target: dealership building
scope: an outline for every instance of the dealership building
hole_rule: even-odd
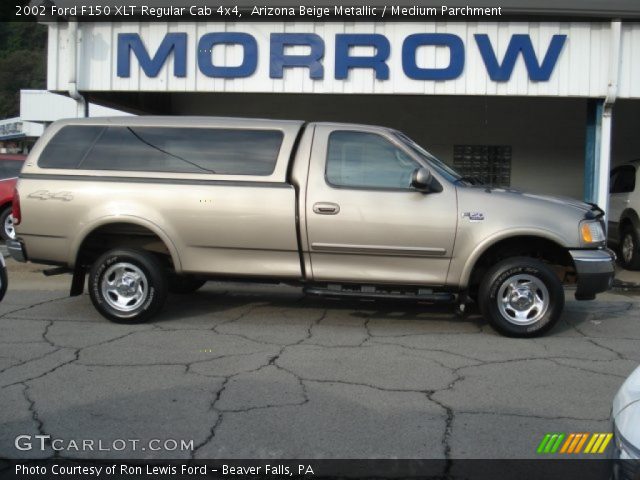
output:
[[[383,19],[373,16],[355,21],[349,18],[314,19],[277,17],[252,21],[248,10],[241,21],[122,21],[113,15],[100,22],[62,21],[48,23],[48,90],[76,98],[78,116],[83,115],[85,103],[91,102],[139,114],[241,116],[380,124],[402,130],[437,156],[466,174],[494,184],[606,203],[609,167],[640,157],[640,7],[627,0],[594,0],[588,3],[575,0],[539,2],[535,11],[519,8],[514,0],[503,4],[501,17],[465,18],[420,17]]]

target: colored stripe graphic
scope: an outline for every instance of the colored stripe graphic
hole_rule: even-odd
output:
[[[611,440],[613,435],[612,433],[608,433],[605,438],[598,452],[600,454],[604,453],[604,452],[606,449]]]
[[[589,436],[589,433],[571,433],[567,439],[559,453],[566,454],[577,454],[581,452],[582,447],[586,441]]]
[[[612,433],[594,433],[585,450],[585,453],[598,454],[604,453],[607,447],[610,442],[612,437]]]
[[[556,453],[562,442],[565,437],[565,433],[548,433],[542,440],[537,449],[537,453],[546,454],[551,454]]]
[[[548,433],[544,436],[537,449],[537,454],[553,454],[557,453],[564,454],[578,454],[582,453],[595,454],[603,454],[612,439],[613,433],[592,433],[583,432],[581,433],[571,433],[567,434],[561,433]],[[586,448],[583,449],[586,443]]]
[[[573,452],[577,454],[580,453],[583,447],[589,436],[589,434],[587,433],[582,433],[582,438],[576,447],[575,452]]]
[[[537,449],[537,453],[541,454],[542,453],[543,453],[547,443],[550,440],[551,434],[546,434],[543,438]]]
[[[567,437],[567,439],[563,445],[559,453],[563,453],[562,454],[566,453],[569,448],[569,446],[573,443],[575,438],[576,438],[576,434],[572,433]]]

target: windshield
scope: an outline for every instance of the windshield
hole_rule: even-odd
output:
[[[464,180],[463,176],[461,175],[448,165],[444,163],[408,137],[400,131],[393,131],[394,135],[406,146],[413,152],[426,161],[440,174],[450,181],[455,182],[460,180]]]

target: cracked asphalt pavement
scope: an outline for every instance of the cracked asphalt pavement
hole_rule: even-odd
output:
[[[169,297],[164,313],[152,323],[139,325],[112,324],[95,312],[87,295],[67,298],[69,276],[44,278],[34,265],[19,265],[9,259],[10,287],[0,310],[0,457],[25,458],[355,458],[534,458],[537,445],[546,432],[608,432],[612,398],[625,377],[640,363],[640,297],[629,291],[603,294],[594,302],[576,302],[568,291],[566,310],[560,322],[546,337],[526,341],[500,337],[477,316],[457,318],[450,307],[401,302],[374,302],[315,299],[292,287],[210,283],[194,295]],[[91,439],[109,444],[115,439],[169,439],[193,441],[193,451],[54,451],[49,447],[21,452],[14,447],[15,436],[42,434],[67,441]]]

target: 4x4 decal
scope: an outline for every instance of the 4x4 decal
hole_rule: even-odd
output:
[[[27,198],[33,198],[43,200],[55,200],[70,201],[74,199],[72,192],[67,191],[55,192],[51,192],[47,190],[39,190],[29,194]]]

